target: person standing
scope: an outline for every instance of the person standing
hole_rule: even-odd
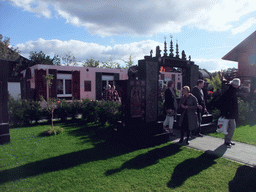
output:
[[[198,103],[201,107],[197,109],[198,118],[199,122],[199,126],[198,127],[193,133],[194,136],[204,137],[203,136],[201,133],[201,126],[202,118],[203,114],[207,112],[203,90],[202,90],[204,86],[204,81],[200,79],[197,81],[197,85],[193,88],[191,93],[197,98],[198,102]]]
[[[112,101],[112,94],[111,85],[109,84],[108,83],[107,87],[103,92],[103,100],[108,101]]]
[[[227,131],[228,133],[229,134],[225,135],[225,139],[224,144],[228,147],[230,148],[231,146],[236,144],[233,142],[231,142],[235,129],[236,125],[236,121],[238,118],[238,107],[237,90],[240,85],[240,79],[236,78],[232,80],[228,88],[220,97],[218,104],[221,112],[221,116],[226,118],[229,122],[228,123],[228,127]]]
[[[192,94],[190,93],[190,89],[188,86],[184,86],[182,90],[182,95],[183,95],[180,102],[181,115],[179,121],[179,125],[181,129],[181,136],[179,142],[180,143],[182,143],[184,138],[184,133],[187,132],[186,144],[189,145],[189,141],[190,131],[196,130],[197,129],[199,124],[198,120],[197,109],[198,107],[202,108],[198,104],[197,98]]]
[[[120,100],[118,92],[115,88],[114,84],[111,89],[112,99],[112,101],[115,101],[120,102]]]
[[[168,87],[165,92],[165,103],[166,117],[164,122],[163,123],[163,129],[168,132],[169,132],[171,136],[174,136],[173,130],[174,118],[177,112],[178,104],[177,105],[176,95],[174,91],[174,83],[173,81],[169,81],[168,83]]]

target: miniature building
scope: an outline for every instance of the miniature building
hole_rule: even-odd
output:
[[[21,72],[23,76],[22,81],[22,99],[39,100],[42,95],[45,99],[50,98],[56,98],[68,100],[75,99],[84,99],[86,98],[94,100],[102,100],[102,92],[107,84],[116,85],[116,81],[121,80],[128,80],[128,70],[124,69],[111,69],[103,68],[81,67],[62,66],[48,65],[37,64]],[[176,86],[179,90],[181,89],[182,77],[181,73],[173,72],[162,72],[161,74],[162,80],[161,78],[160,82],[162,86],[171,79],[175,80]],[[48,89],[44,76],[49,74],[53,75],[52,85]]]
[[[224,56],[221,59],[226,60],[238,62],[238,72],[237,77],[241,79],[241,87],[252,96],[254,92],[255,94],[256,92],[256,31],[254,31],[254,32],[234,48],[228,53]]]

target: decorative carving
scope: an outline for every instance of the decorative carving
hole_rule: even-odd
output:
[[[129,79],[133,80],[137,79],[135,78],[138,77],[138,66],[133,66],[129,68],[128,71],[128,75]]]
[[[164,56],[167,56],[167,48],[166,37],[163,38],[165,38],[164,45]]]
[[[186,55],[184,49],[182,52],[182,59],[185,60],[186,60]]]
[[[161,51],[159,46],[157,46],[156,49],[156,57],[161,57]]]
[[[174,56],[173,51],[173,47],[172,36],[169,37],[171,37],[170,48],[170,52],[169,56],[172,57]]]
[[[178,45],[178,40],[176,40],[176,58],[179,58],[179,54]]]

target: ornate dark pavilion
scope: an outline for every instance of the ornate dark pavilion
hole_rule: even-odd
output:
[[[180,58],[178,44],[176,41],[176,51],[174,55],[173,40],[170,41],[170,51],[168,55],[167,50],[167,44],[165,38],[163,55],[161,55],[161,51],[159,46],[156,47],[155,57],[154,58],[152,49],[149,56],[145,56],[143,60],[138,60],[138,66],[131,67],[128,71],[128,80],[118,82],[119,90],[121,90],[123,115],[122,124],[122,130],[124,131],[124,135],[130,135],[130,138],[139,138],[136,140],[140,140],[143,134],[143,138],[147,138],[153,135],[161,134],[162,129],[162,125],[159,121],[158,116],[158,96],[160,71],[177,71],[182,72],[182,84],[194,87],[199,77],[199,67],[191,61],[191,56],[187,58],[184,50],[183,50]]]

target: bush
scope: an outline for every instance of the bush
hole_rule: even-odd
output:
[[[238,124],[240,125],[244,125],[248,124],[253,125],[256,123],[256,102],[255,100],[249,101],[243,100],[239,98],[238,102],[239,108],[239,115]]]
[[[80,111],[81,111],[81,102],[79,100],[75,100],[73,97],[72,102],[69,103],[70,110],[70,114],[72,118],[72,120],[76,120],[75,119]]]
[[[88,99],[84,99],[83,101],[82,99],[81,106],[81,110],[82,118],[86,120],[87,123],[93,122],[97,122],[98,120],[98,110],[99,104],[98,106],[98,101],[92,101]]]
[[[9,122],[15,126],[20,126],[27,125],[33,122],[33,121],[38,122],[42,117],[42,111],[39,102],[33,101],[23,100],[19,98],[20,99],[15,99],[11,97],[9,99]]]
[[[98,112],[99,123],[103,125],[107,122],[112,125],[116,125],[119,119],[120,121],[121,113],[121,107],[120,103],[113,101],[102,101],[99,103]]]
[[[74,120],[78,114],[82,114],[82,118],[86,120],[87,123],[98,122],[103,125],[107,122],[111,125],[116,125],[121,118],[121,104],[117,102],[107,101],[94,101],[87,99],[82,100],[81,102],[77,100],[73,100],[72,102],[67,102],[64,100],[57,101],[56,99],[49,99],[49,102],[43,101],[39,102],[33,101],[29,101],[20,99],[16,100],[10,97],[9,104],[9,109],[10,113],[9,115],[10,119],[10,123],[11,123],[15,126],[20,126],[34,122],[32,121],[38,122],[39,120],[46,119],[50,122],[52,121],[52,115],[54,115],[54,118],[59,118],[63,121],[67,121],[67,117],[71,116]],[[52,103],[54,106],[54,112],[50,110]]]
[[[67,118],[71,112],[70,111],[70,107],[69,103],[64,100],[66,99],[61,99],[63,100],[59,100],[57,103],[57,110],[56,108],[55,113],[56,117],[61,119],[62,122],[63,120],[63,122],[67,120]]]

